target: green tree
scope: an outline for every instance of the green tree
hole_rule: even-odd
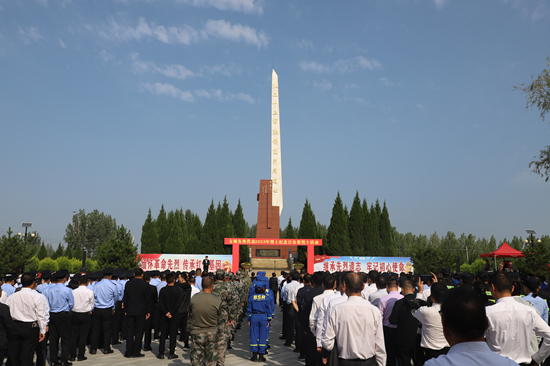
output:
[[[39,250],[37,254],[37,257],[40,261],[48,256],[47,253],[46,247],[44,243],[42,243]]]
[[[68,270],[73,271],[70,273],[80,273],[80,269],[82,264],[82,261],[74,258],[70,260],[70,262],[71,268]]]
[[[525,94],[527,101],[526,108],[537,108],[540,112],[540,116],[544,122],[546,114],[550,111],[550,73],[549,69],[544,69],[536,78],[532,75],[532,83],[528,85],[522,84],[513,88],[519,90]],[[541,150],[539,155],[538,160],[533,160],[529,165],[533,172],[544,178],[547,182],[550,177],[550,146],[546,146],[545,150]],[[550,57],[546,57],[547,64],[550,68]],[[537,159],[536,155],[534,158]]]
[[[55,260],[51,258],[47,257],[45,258],[39,262],[39,263],[38,271],[49,270],[53,272],[58,270],[56,269],[58,269],[56,260]]]
[[[69,270],[67,271],[72,271],[72,266],[71,259],[63,256],[56,259],[57,264],[58,270],[65,269]]]
[[[138,263],[137,259],[137,246],[133,244],[131,233],[122,225],[117,228],[117,229],[112,237],[105,243],[99,247],[97,257],[98,264],[101,268],[108,267],[112,267],[114,268],[121,267],[127,270],[131,270],[137,268]]]
[[[230,211],[228,202],[225,196],[224,198],[223,205],[222,205],[218,215],[218,235],[216,241],[216,253],[221,254],[230,254],[232,251],[232,246],[224,246],[224,238],[235,238],[235,233],[234,228],[232,220],[232,212]]]
[[[390,222],[389,215],[386,205],[385,200],[380,218],[379,233],[380,237],[380,241],[382,245],[381,250],[381,254],[388,257],[396,256],[397,252],[395,247],[395,243],[393,239],[393,229]]]
[[[98,211],[97,209],[87,214],[82,209],[73,215],[72,222],[67,227],[65,231],[64,241],[74,250],[78,246],[85,248],[88,256],[94,256],[97,252],[97,248],[111,237],[116,229],[116,220],[109,215]]]
[[[550,253],[548,247],[550,241],[547,236],[537,240],[535,237],[533,243],[530,242],[530,238],[523,251],[524,259],[524,267],[523,269],[538,276],[539,275],[548,276],[548,264],[550,261]]]
[[[61,242],[58,245],[57,249],[51,256],[52,259],[56,260],[58,258],[63,256],[64,254],[64,250],[62,245]]]
[[[244,218],[243,209],[239,198],[237,207],[233,215],[233,225],[235,237],[240,238],[247,238],[248,225]],[[249,258],[249,246],[240,245],[239,248],[239,259],[240,263],[248,262]]]
[[[34,256],[35,257],[30,258],[28,262],[26,263],[25,268],[24,267],[25,272],[36,271],[38,271],[39,263],[40,259],[39,261],[38,257]]]
[[[351,250],[351,254],[357,256],[361,256],[365,254],[364,251],[365,246],[364,243],[364,228],[365,222],[363,209],[361,203],[359,196],[358,191],[356,191],[356,195],[353,201],[350,213],[349,225],[348,225],[350,244]]]
[[[292,225],[291,217],[289,217],[289,221],[287,226],[284,231],[284,238],[289,239],[296,239],[296,233],[294,228]],[[307,203],[307,200],[306,201]]]
[[[73,258],[77,260],[82,261],[83,257],[82,249],[81,247],[77,247],[73,253]]]
[[[349,243],[349,237],[347,225],[347,218],[339,192],[338,192],[332,211],[331,219],[327,234],[327,244],[325,250],[324,249],[325,254],[332,255],[347,256],[351,254],[351,251]]]
[[[165,253],[174,254],[179,254],[184,253],[184,249],[183,236],[180,223],[178,214],[171,211],[168,215],[168,226],[170,229],[170,233],[164,247]]]
[[[156,224],[157,233],[158,233],[160,253],[165,253],[165,245],[167,240],[170,233],[169,227],[165,209],[162,203],[161,209],[157,217]]]
[[[216,210],[214,204],[212,200],[208,210],[206,216],[202,230],[200,241],[200,247],[196,249],[198,249],[198,253],[211,254],[216,254],[215,249],[215,242],[217,234],[217,219]]]
[[[73,258],[73,251],[72,251],[70,246],[68,244],[67,247],[65,249],[64,253],[64,257],[68,257],[66,258],[71,259]]]
[[[187,224],[188,230],[188,235],[190,238],[193,234],[194,235],[199,239],[200,239],[202,230],[202,223],[198,215],[193,213],[189,210],[185,210],[185,219]]]
[[[310,204],[307,198],[302,212],[299,230],[297,234],[297,239],[313,239],[317,238],[317,226],[315,216]],[[298,261],[301,263],[307,263],[307,246],[298,246]]]
[[[142,227],[141,242],[141,253],[149,253],[160,254],[161,250],[159,240],[159,236],[157,232],[156,223],[152,217],[151,208],[149,208],[148,214],[145,222]]]

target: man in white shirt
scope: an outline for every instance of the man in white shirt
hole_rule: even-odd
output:
[[[166,286],[167,285],[166,278],[166,274],[164,273],[163,272],[160,276],[160,282],[156,285],[157,291],[157,295],[161,294],[160,293],[160,290]]]
[[[33,358],[37,343],[43,341],[45,337],[47,323],[50,315],[46,313],[43,296],[34,290],[35,286],[35,280],[33,275],[26,273],[22,277],[22,289],[8,298],[7,303],[10,309],[10,314],[14,321],[8,341],[8,355],[13,366],[31,366],[33,362]]]
[[[373,305],[377,307],[381,298],[387,295],[388,293],[386,289],[386,279],[387,278],[382,275],[378,275],[375,281],[377,290],[368,297],[368,301]]]
[[[313,299],[312,307],[309,318],[309,326],[312,333],[316,336],[317,322],[319,307],[323,299],[328,296],[334,294],[335,282],[335,277],[332,275],[325,275],[322,281],[322,284],[324,292]]]
[[[286,340],[284,344],[286,346],[291,346],[294,340],[295,326],[295,321],[297,320],[298,312],[298,306],[296,296],[297,292],[303,285],[298,282],[299,277],[299,273],[297,271],[293,271],[291,274],[292,281],[285,286],[285,292],[286,302],[288,306],[287,321],[286,331],[287,330]]]
[[[368,301],[370,295],[377,291],[378,289],[376,286],[376,279],[378,275],[378,271],[374,270],[370,270],[367,276],[367,281],[365,286],[361,293],[362,298]]]
[[[326,319],[328,314],[328,310],[331,303],[334,299],[338,299],[344,297],[344,289],[343,274],[339,274],[336,276],[336,290],[334,294],[330,294],[323,298],[320,303],[317,317],[316,322],[316,340],[318,349],[320,352],[322,345],[322,336],[323,336],[326,324]]]
[[[200,293],[200,290],[195,286],[196,280],[194,276],[190,276],[189,278],[189,282],[191,286],[191,299],[195,294]]]
[[[427,361],[424,366],[453,366],[457,365],[478,366],[498,365],[499,366],[517,366],[517,363],[506,357],[501,356],[491,351],[484,339],[484,333],[487,327],[486,309],[480,297],[473,292],[465,289],[457,288],[449,291],[449,296],[444,301],[441,307],[441,314],[444,334],[451,347],[447,354]],[[494,306],[490,306],[486,308],[489,309]]]
[[[79,361],[83,361],[88,358],[84,356],[87,337],[91,324],[91,314],[95,304],[93,291],[87,288],[88,278],[86,275],[82,275],[79,279],[79,287],[73,291],[74,303],[71,319],[71,330],[70,353],[71,357],[70,361],[74,361],[75,357]],[[79,339],[78,346],[78,355],[77,352],[77,339]]]
[[[485,334],[487,344],[492,351],[502,356],[508,357],[518,363],[541,363],[550,353],[550,328],[533,308],[526,306],[515,301],[511,294],[513,286],[507,274],[502,272],[497,272],[490,276],[489,282],[493,296],[497,300],[495,305],[487,307],[486,311],[489,325]],[[543,340],[540,349],[532,356],[529,351],[529,344],[532,331]]]
[[[364,285],[358,273],[350,273],[345,276],[344,281],[345,292],[348,297],[346,301],[334,306],[328,313],[325,332],[322,338],[322,354],[324,364],[328,361],[329,352],[333,351],[336,342],[338,360],[339,366],[351,366],[355,365],[368,366],[385,366],[386,358],[381,315],[379,310],[361,297],[361,292]]]
[[[447,353],[449,349],[449,345],[444,335],[440,312],[441,304],[448,294],[448,288],[444,284],[435,282],[431,287],[431,293],[430,298],[432,301],[432,306],[421,306],[420,308],[411,310],[413,316],[422,323],[421,345],[424,355],[424,360],[428,360]],[[423,299],[425,291],[421,281],[419,279],[417,298]]]

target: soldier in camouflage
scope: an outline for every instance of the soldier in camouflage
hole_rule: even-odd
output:
[[[225,357],[230,333],[229,329],[235,318],[235,306],[232,302],[233,300],[230,288],[224,282],[225,274],[224,270],[220,269],[216,271],[215,276],[216,281],[214,284],[213,294],[218,296],[221,301],[221,320],[218,329],[218,339],[216,352],[217,364],[219,366],[223,366],[225,363]]]

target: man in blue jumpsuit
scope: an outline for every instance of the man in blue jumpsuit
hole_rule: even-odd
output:
[[[264,356],[266,351],[268,335],[268,326],[272,319],[272,307],[270,297],[265,294],[265,288],[262,283],[258,283],[253,294],[249,298],[247,310],[247,317],[250,330],[250,347],[253,354],[251,361],[256,362],[265,362],[266,360]]]

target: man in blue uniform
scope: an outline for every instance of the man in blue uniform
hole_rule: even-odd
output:
[[[110,282],[112,274],[114,271],[112,267],[107,267],[102,271],[103,279],[94,286],[94,299],[95,305],[93,319],[91,345],[90,354],[96,354],[99,343],[100,334],[102,331],[104,336],[103,343],[104,354],[109,354],[114,352],[110,347],[112,332],[112,326],[113,312],[118,295],[116,287]]]
[[[256,362],[265,362],[266,360],[264,356],[266,351],[268,335],[268,326],[272,319],[272,301],[270,297],[265,294],[265,288],[263,284],[258,283],[253,294],[249,298],[247,310],[247,317],[250,330],[250,347],[253,354],[251,361]]]

